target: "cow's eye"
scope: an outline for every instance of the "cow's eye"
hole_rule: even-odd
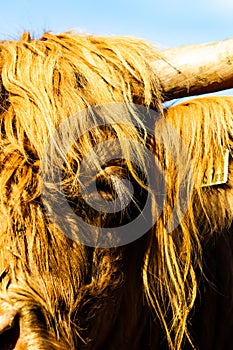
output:
[[[82,220],[94,226],[109,227],[116,227],[125,225],[135,219],[142,212],[147,200],[148,193],[146,189],[146,183],[143,187],[143,179],[138,177],[140,176],[139,170],[135,167],[135,175],[132,170],[130,171],[125,161],[116,159],[115,160],[103,165],[99,171],[93,176],[88,178],[88,182],[84,176],[76,196],[73,196],[71,199],[67,196],[70,207],[72,208],[76,215],[82,218]]]
[[[133,194],[133,187],[129,178],[129,174],[126,167],[113,165],[114,166],[109,166],[105,167],[97,174],[96,179],[96,186],[97,190],[102,197],[106,200],[112,201],[118,198],[124,207],[128,201],[129,201]]]

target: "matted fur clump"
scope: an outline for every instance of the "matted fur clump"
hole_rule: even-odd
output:
[[[0,339],[6,350],[13,348],[12,342],[17,342],[16,349],[116,349],[177,349],[200,346],[197,329],[193,331],[195,304],[202,279],[211,285],[215,283],[205,271],[205,258],[203,251],[216,234],[229,229],[232,222],[232,178],[233,98],[219,98],[197,99],[162,111],[159,82],[152,69],[150,63],[161,57],[149,44],[129,38],[96,38],[70,34],[52,35],[47,33],[39,40],[32,40],[25,34],[20,42],[1,42],[0,48],[1,90],[0,179],[0,223],[1,227],[0,244],[0,315],[10,312],[10,316],[15,315],[14,326],[8,331],[0,333]],[[100,141],[111,139],[130,139],[145,146],[159,159],[165,179],[167,195],[163,210],[155,224],[143,237],[125,246],[109,248],[88,247],[68,238],[47,214],[41,196],[41,163],[48,140],[53,136],[57,127],[68,118],[87,108],[112,102],[125,103],[125,111],[120,124],[110,115],[108,125],[83,133],[64,160],[63,175],[63,185],[72,205],[78,207],[80,164],[84,156]],[[101,171],[102,196],[111,199],[114,195],[109,179],[126,173],[142,190],[149,190],[131,160],[135,151],[147,167],[147,160],[140,147],[129,149],[121,143],[123,157],[127,161],[110,164],[104,171],[96,158],[97,168]],[[216,160],[224,154],[226,150],[230,150],[230,163],[227,183],[223,185],[202,187],[207,169],[213,168]],[[155,110],[161,114],[154,126],[164,142],[157,143],[155,138],[147,133],[146,120],[140,120],[133,107],[133,102]],[[189,161],[184,167],[176,166],[183,163],[180,144],[172,144],[170,150],[164,147],[171,138],[168,122],[175,129],[189,153]],[[182,198],[178,195],[185,178],[188,183],[188,203],[185,213],[182,212]],[[171,233],[167,226],[175,205],[178,224]],[[85,129],[85,118],[74,125],[81,131]],[[76,236],[88,234],[75,227],[73,232]],[[151,215],[156,208],[157,193],[154,197]],[[89,212],[79,208],[83,215],[90,219]],[[67,123],[67,135],[74,126]],[[119,187],[118,196],[123,195],[124,188]],[[231,287],[232,278],[228,278],[226,284]],[[232,294],[229,290],[228,300],[232,301]],[[93,113],[93,121],[97,124]]]

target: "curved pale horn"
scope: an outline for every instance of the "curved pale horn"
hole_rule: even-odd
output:
[[[170,100],[174,98],[203,94],[233,88],[233,39],[229,39],[223,41],[204,44],[179,47],[162,51],[164,59],[152,63],[161,84],[164,100]]]

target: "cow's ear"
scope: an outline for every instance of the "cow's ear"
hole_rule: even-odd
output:
[[[0,346],[1,350],[9,350],[18,349],[17,345],[19,338],[20,334],[19,317],[16,310],[7,308],[0,308]]]

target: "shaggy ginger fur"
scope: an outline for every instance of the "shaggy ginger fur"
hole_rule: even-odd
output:
[[[218,288],[205,270],[206,260],[204,253],[211,239],[217,240],[216,232],[223,235],[229,243],[228,232],[232,222],[233,183],[232,150],[233,124],[233,98],[210,98],[194,100],[162,111],[159,83],[149,64],[161,56],[148,44],[129,38],[96,38],[69,34],[53,35],[47,33],[39,41],[32,40],[26,33],[20,42],[1,42],[0,48],[1,92],[0,177],[0,213],[1,217],[0,254],[0,285],[2,305],[6,305],[18,315],[13,331],[20,329],[18,346],[31,350],[86,349],[185,349],[189,347],[204,349],[194,324],[198,324],[198,304],[203,310],[198,298],[202,283]],[[178,174],[169,150],[148,135],[145,128],[146,120],[139,120],[133,108],[127,108],[122,116],[122,124],[114,123],[114,115],[109,118],[110,127],[88,131],[72,148],[63,165],[63,185],[71,202],[75,207],[79,199],[77,192],[81,160],[95,144],[102,140],[118,138],[125,138],[140,142],[157,156],[165,174],[167,197],[162,214],[148,233],[138,240],[124,247],[104,249],[87,247],[66,237],[60,228],[56,226],[46,213],[41,197],[41,180],[40,167],[47,141],[60,123],[84,109],[111,102],[136,103],[158,111],[164,116],[155,123],[155,127],[166,141],[171,138],[164,119],[173,125],[189,152],[191,160]],[[231,152],[228,184],[202,188],[203,179],[207,168],[211,166],[226,148]],[[108,173],[118,175],[127,172],[143,188],[147,187],[129,159],[136,149],[126,149],[122,143],[122,150],[127,164],[110,164],[103,176],[107,183],[105,196],[112,196]],[[187,211],[183,216],[179,194],[185,178],[190,180],[190,196]],[[175,204],[180,224],[170,233],[167,224]],[[230,311],[232,308],[232,266],[225,281]],[[0,340],[7,350],[11,349],[8,335],[0,331]],[[172,144],[172,153],[182,165],[179,144]],[[86,233],[75,227],[74,234],[78,236]],[[77,129],[86,129],[77,119]],[[139,158],[143,160],[144,154],[137,148]],[[152,212],[156,209],[156,194]],[[131,123],[132,127],[128,127],[123,123]],[[89,221],[90,216],[83,210]],[[101,170],[101,163],[96,165]]]

